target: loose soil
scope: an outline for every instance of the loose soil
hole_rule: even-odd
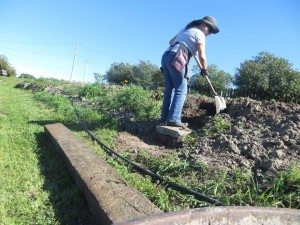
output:
[[[184,152],[191,158],[199,160],[207,164],[212,167],[218,167],[232,172],[236,167],[240,167],[267,172],[275,173],[279,170],[285,169],[292,164],[299,164],[300,160],[300,105],[296,104],[291,104],[273,101],[258,101],[247,98],[231,99],[227,100],[227,109],[219,115],[224,119],[231,123],[231,128],[227,130],[212,136],[206,136],[200,133],[203,126],[209,127],[212,122],[215,111],[214,99],[205,97],[193,96],[188,96],[183,111],[183,121],[189,123],[189,127],[194,130],[192,135],[195,140],[190,143],[186,143],[180,148],[171,148],[161,145],[157,138],[155,130],[156,123],[133,123],[135,122],[125,123],[125,129],[132,134],[124,132],[120,133],[114,145],[119,151],[130,150],[135,153],[143,149],[152,154],[156,155],[167,154],[171,152]]]

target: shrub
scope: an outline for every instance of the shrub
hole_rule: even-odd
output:
[[[7,72],[7,76],[10,77],[16,77],[16,72],[15,68],[12,67],[8,61],[7,57],[3,55],[0,55],[0,70],[5,70]]]
[[[209,80],[210,79],[216,92],[220,94],[223,91],[227,91],[225,90],[229,89],[232,84],[233,76],[232,78],[231,74],[227,73],[224,71],[219,69],[216,65],[213,64],[208,67],[209,76]],[[194,66],[193,71],[195,75],[191,77],[190,81],[191,87],[191,89],[196,91],[201,94],[208,95],[212,95],[212,93],[207,81],[200,75],[200,71],[198,67]]]
[[[98,96],[100,96],[103,92],[102,87],[98,84],[88,84],[79,89],[79,95],[80,97],[84,97],[89,99],[93,99]]]
[[[109,69],[104,76],[107,82],[111,84],[124,85],[132,84],[141,86],[145,88],[156,88],[162,86],[163,80],[163,76],[159,68],[155,65],[149,62],[141,61],[137,65],[133,65],[126,63],[113,63]]]
[[[55,110],[57,113],[58,118],[56,119],[67,122],[71,122],[76,121],[76,115],[73,107],[70,102],[68,98],[61,96],[49,94],[49,93],[40,92],[35,95],[35,97],[36,99],[42,102],[43,102],[51,108],[55,109]]]
[[[160,102],[153,100],[151,97],[152,94],[151,91],[145,90],[141,87],[133,85],[129,85],[119,90],[111,100],[111,106],[113,110],[121,111],[127,113],[132,113],[136,119],[141,120],[157,118],[159,116],[160,108],[161,107]]]
[[[24,73],[22,73],[18,78],[30,79],[34,79],[36,78],[32,75]]]
[[[250,60],[248,60],[241,64],[240,68],[237,69],[237,73],[235,75],[235,84],[240,95],[249,95],[256,94],[259,99],[273,99],[281,101],[300,103],[300,72],[292,69],[292,65],[286,59],[277,57],[269,53],[265,52],[261,52],[259,55]]]

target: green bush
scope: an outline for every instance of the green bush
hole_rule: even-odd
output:
[[[23,73],[17,78],[31,79],[35,79],[35,77],[34,76],[30,74]]]
[[[250,60],[246,60],[236,71],[234,84],[236,85],[239,95],[246,96],[250,96],[254,94],[260,99],[267,99],[265,100],[273,99],[281,101],[300,103],[300,72],[296,70],[292,69],[292,65],[286,59],[278,57],[266,52],[261,52],[257,56]]]
[[[82,87],[75,86],[69,83],[61,83],[66,93],[70,94],[74,94],[77,92],[79,96],[87,98],[93,106],[103,117],[102,119],[111,119],[116,116],[119,118],[129,114],[136,120],[145,120],[157,118],[159,117],[161,106],[161,101],[156,101],[154,92],[135,85],[121,86],[111,85],[113,86],[105,86],[97,84],[88,84]],[[60,110],[61,107],[65,106],[68,113],[71,107],[69,101],[66,97],[41,94],[37,94],[38,98],[40,98],[50,106]],[[46,79],[37,79],[35,83],[42,86],[60,86],[57,84],[60,84],[58,80]],[[68,116],[71,118],[74,116],[70,115]]]
[[[80,97],[84,97],[88,99],[95,99],[93,98],[98,97],[102,95],[103,93],[102,87],[98,84],[94,83],[96,84],[88,84],[79,89],[79,95]]]
[[[102,119],[113,120],[122,118],[129,115],[133,118],[137,120],[144,120],[153,119],[158,117],[160,113],[161,101],[157,101],[154,97],[153,91],[143,89],[142,87],[134,85],[123,86],[119,86],[115,85],[105,86],[97,84],[89,84],[81,88],[79,92],[79,96],[87,98],[93,106],[103,117]]]
[[[51,108],[55,109],[55,110],[57,113],[58,118],[56,119],[67,122],[71,122],[76,121],[76,115],[74,109],[71,104],[68,98],[61,96],[49,94],[50,93],[38,92],[40,93],[36,93],[35,98],[40,101],[44,103]]]
[[[216,92],[220,94],[220,93],[225,91],[229,89],[232,84],[233,78],[231,74],[227,73],[224,71],[219,69],[216,65],[213,64],[208,66],[209,79],[210,79],[213,86]],[[193,66],[195,67],[191,70],[193,71],[195,75],[191,77],[190,82],[191,88],[193,91],[197,91],[199,94],[208,95],[210,96],[213,95],[210,88],[208,83],[204,77],[200,75],[200,71],[198,66]]]
[[[157,118],[159,116],[160,108],[161,107],[160,102],[156,101],[151,98],[151,91],[145,90],[141,87],[133,85],[129,86],[127,86],[122,89],[113,97],[112,102],[112,107],[116,110],[121,110],[124,112],[128,113],[132,113],[136,118],[136,119],[141,120]]]
[[[5,70],[7,72],[7,76],[10,77],[16,77],[16,71],[14,67],[12,67],[8,61],[7,57],[3,55],[0,55],[0,70]]]
[[[66,84],[71,82],[69,82],[64,80],[60,80],[55,78],[39,78],[34,81],[35,83],[35,84],[47,86],[60,86]]]
[[[126,63],[113,63],[110,68],[106,73],[104,77],[108,83],[112,84],[121,85],[126,85],[130,84],[137,85],[147,88],[155,89],[163,84],[163,76],[159,68],[155,65],[149,62],[141,61],[137,65],[133,65]]]

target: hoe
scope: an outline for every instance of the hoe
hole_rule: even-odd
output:
[[[216,106],[216,113],[217,115],[220,111],[225,109],[226,107],[226,103],[224,98],[218,95],[214,89],[214,88],[211,83],[209,78],[207,77],[209,76],[205,76],[206,79],[209,85],[211,90],[215,96],[214,95]],[[201,66],[199,61],[197,57],[195,55],[194,57],[201,71]]]

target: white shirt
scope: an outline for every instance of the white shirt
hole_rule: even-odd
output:
[[[196,54],[197,50],[197,44],[201,43],[205,44],[205,34],[199,29],[194,27],[187,30],[183,29],[178,33],[176,38],[175,41],[175,42],[179,42],[187,47],[191,54],[194,55]]]

